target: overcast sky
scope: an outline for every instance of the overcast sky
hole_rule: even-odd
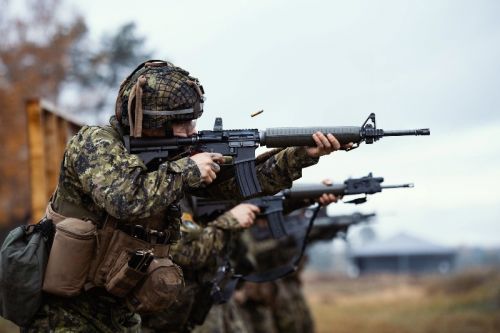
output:
[[[359,177],[371,172],[386,179],[386,183],[415,182],[415,188],[406,190],[389,190],[370,197],[368,203],[357,208],[365,212],[376,211],[379,216],[375,229],[379,236],[388,237],[401,231],[441,244],[500,246],[500,93],[500,1],[317,1],[256,1],[233,0],[223,1],[123,1],[71,0],[84,13],[93,36],[112,31],[126,22],[135,21],[140,34],[145,35],[156,57],[170,60],[199,77],[205,88],[207,96],[204,115],[198,123],[198,129],[210,129],[216,116],[223,116],[225,128],[260,128],[283,126],[346,125],[361,125],[370,112],[376,112],[378,127],[386,129],[431,128],[431,137],[386,138],[372,145],[364,145],[351,152],[340,152],[321,159],[320,163],[304,172],[303,182],[315,182],[328,177],[340,181],[350,176]],[[349,213],[354,207],[339,204],[330,213]],[[249,114],[263,108],[265,113],[252,119]]]

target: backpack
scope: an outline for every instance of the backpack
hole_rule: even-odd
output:
[[[42,302],[42,288],[45,270],[47,263],[51,244],[55,231],[52,220],[44,219],[34,225],[20,226],[12,230],[6,238],[0,250],[0,315],[20,326],[26,326],[31,320],[40,307]]]

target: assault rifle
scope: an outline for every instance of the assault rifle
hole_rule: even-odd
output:
[[[232,157],[232,164],[235,168],[236,179],[241,195],[246,198],[261,192],[261,188],[255,171],[255,150],[259,145],[271,148],[277,148],[297,146],[316,146],[311,135],[318,131],[325,134],[332,133],[343,146],[351,142],[355,145],[351,149],[357,148],[363,142],[370,144],[385,136],[431,135],[429,129],[400,130],[386,131],[376,128],[375,114],[371,113],[364,123],[360,126],[314,127],[293,127],[269,128],[265,130],[251,129],[240,129],[224,130],[222,126],[222,118],[216,118],[213,130],[199,131],[197,135],[186,138],[177,137],[171,138],[155,138],[151,137],[137,138],[125,135],[124,140],[127,150],[132,154],[136,154],[143,160],[146,165],[155,160],[160,163],[167,160],[181,148],[187,146],[192,146],[195,151],[220,153],[225,156]]]
[[[343,184],[323,185],[324,184],[293,185],[291,189],[284,190],[273,196],[267,196],[251,199],[243,202],[255,204],[261,209],[260,216],[267,218],[269,230],[273,238],[280,238],[288,234],[284,225],[283,211],[285,207],[295,207],[299,203],[302,207],[306,206],[325,193],[348,196],[353,195],[365,194],[365,197],[352,200],[346,202],[357,204],[366,202],[368,194],[373,194],[389,188],[406,188],[413,187],[413,184],[389,185],[381,185],[385,178],[380,177],[373,177],[371,173],[367,176],[359,178],[352,178],[345,180]],[[194,203],[196,219],[205,223],[213,220],[239,203],[234,200],[214,200],[206,198],[195,198]]]
[[[282,193],[285,197],[291,200],[308,200],[320,197],[323,193],[346,196],[347,195],[354,195],[365,194],[365,197],[353,199],[344,203],[360,204],[366,202],[368,194],[374,194],[380,192],[384,189],[399,188],[412,188],[414,185],[410,183],[395,185],[380,185],[384,181],[384,177],[373,177],[371,172],[368,176],[357,178],[350,178],[346,180],[341,184],[333,184],[329,185],[323,184],[297,184],[288,189],[283,190]]]
[[[340,234],[346,234],[350,226],[369,221],[375,217],[376,213],[365,214],[357,212],[346,215],[340,215],[328,216],[326,213],[326,209],[321,209],[316,218],[313,226],[307,238],[307,242],[310,243],[317,241],[330,240],[336,237]],[[287,234],[297,239],[304,237],[307,227],[307,219],[294,216],[288,219],[287,218],[286,228]],[[255,225],[251,230],[252,236],[258,241],[268,239],[272,237],[272,235],[267,228]]]
[[[375,213],[365,214],[357,212],[356,213],[345,215],[328,216],[322,217],[318,214],[317,221],[313,227],[308,237],[308,243],[319,241],[330,240],[340,235],[346,235],[348,230],[351,226],[372,220],[376,215]],[[327,220],[327,223],[322,222]]]

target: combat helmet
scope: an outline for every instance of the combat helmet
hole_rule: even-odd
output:
[[[204,90],[197,79],[189,75],[189,72],[166,61],[158,60],[149,60],[139,65],[123,82],[120,87],[116,103],[115,114],[117,119],[124,128],[130,128],[130,135],[139,138],[142,134],[142,128],[154,129],[163,127],[168,129],[172,121],[179,120],[191,120],[200,117],[203,112]]]

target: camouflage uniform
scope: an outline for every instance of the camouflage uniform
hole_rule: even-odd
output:
[[[202,184],[200,170],[194,161],[188,157],[173,159],[148,169],[139,157],[128,152],[124,144],[123,132],[135,137],[142,136],[142,128],[172,130],[172,120],[189,121],[197,118],[203,113],[203,89],[196,78],[191,77],[188,72],[167,62],[149,61],[137,67],[121,85],[116,104],[116,118],[112,117],[110,127],[85,126],[71,139],[66,148],[61,166],[59,182],[51,202],[54,211],[64,216],[93,220],[99,227],[108,219],[116,221],[117,225],[132,224],[160,231],[169,236],[165,243],[174,243],[179,237],[180,218],[173,213],[175,206],[188,188],[196,188]],[[45,299],[42,307],[27,330],[32,331],[140,332],[140,318],[125,307],[123,299],[112,296],[102,288],[93,288],[76,297],[65,298],[49,295]]]
[[[203,325],[196,327],[193,331],[193,333],[250,333],[246,325],[239,308],[235,303],[234,299],[230,299],[227,303],[215,305],[211,308]]]
[[[87,333],[100,332],[113,333],[117,332],[132,333],[140,332],[141,319],[139,315],[132,313],[117,300],[111,297],[103,295],[99,295],[91,291],[75,297],[67,298],[63,298],[50,295],[46,295],[43,306],[36,315],[33,323],[30,327],[21,329],[22,333],[49,332],[64,333],[68,332]]]
[[[240,305],[240,309],[243,313],[243,317],[247,319],[247,326],[251,327],[251,332],[314,332],[314,323],[302,290],[300,275],[306,260],[302,258],[297,272],[278,280],[264,283],[253,283],[245,282],[244,290],[246,299],[244,303]],[[255,255],[259,271],[265,271],[287,263],[296,255],[298,251],[296,243],[290,239],[269,239],[257,241],[251,237],[250,233],[246,233],[244,238],[250,251]]]
[[[184,214],[181,240],[172,249],[173,260],[182,267],[186,283],[186,287],[174,306],[165,312],[144,317],[144,332],[181,332],[190,330],[190,326],[186,321],[190,312],[199,311],[195,299],[196,293],[200,291],[204,285],[212,279],[217,267],[216,257],[230,251],[226,245],[231,238],[237,237],[241,228],[238,223],[231,214],[227,212],[203,228],[196,224],[191,218],[192,214]],[[291,186],[293,180],[300,178],[302,168],[316,163],[317,159],[308,157],[304,148],[295,147],[282,150],[273,150],[258,157],[256,161],[257,174],[263,190],[265,194],[273,194],[280,190]],[[210,312],[205,323],[195,331],[197,332],[246,332],[238,313],[238,308],[232,303],[219,306],[214,306]],[[227,198],[240,197],[234,193],[236,186],[234,178],[217,182],[217,191],[227,194]],[[217,194],[211,186],[201,191],[205,196]],[[189,207],[183,207],[183,211],[191,212]],[[200,193],[200,189],[195,192]]]
[[[272,333],[277,333],[273,316],[272,308],[271,308],[275,298],[277,290],[274,282],[255,283],[245,282],[239,293],[242,293],[240,302],[237,302],[238,307],[245,326],[249,333],[257,333],[261,332]]]
[[[302,291],[302,285],[298,273],[297,274],[276,281],[277,288],[278,290],[274,305],[272,308],[274,319],[278,332],[298,332],[314,332],[314,324],[312,316]]]
[[[178,233],[180,222],[169,218],[166,211],[169,204],[177,202],[182,195],[184,186],[197,186],[201,185],[200,172],[193,159],[185,158],[161,164],[157,171],[147,172],[145,165],[138,157],[127,152],[116,127],[116,119],[111,120],[113,126],[103,127],[84,127],[70,141],[67,146],[61,168],[58,187],[53,199],[53,209],[64,216],[74,216],[74,211],[102,222],[107,214],[127,223],[140,224],[156,230],[170,230],[174,239]],[[89,300],[102,304],[102,308],[119,308],[118,304],[122,304],[122,311],[126,312],[123,302],[117,300],[103,292],[104,296],[84,293],[83,297],[69,298],[48,297],[41,312],[50,313],[51,321],[39,315],[30,327],[35,330],[48,330],[57,327],[68,327],[72,321],[75,327],[80,326],[85,327],[82,321],[95,328],[90,331],[109,332],[117,332],[115,325],[106,329],[101,316],[90,315],[87,311],[90,307]],[[133,312],[115,319],[111,318],[106,322],[118,322],[121,317],[133,317]],[[69,302],[73,305],[70,310],[64,309]],[[135,331],[139,331],[138,324]],[[101,302],[95,300],[100,298]]]

